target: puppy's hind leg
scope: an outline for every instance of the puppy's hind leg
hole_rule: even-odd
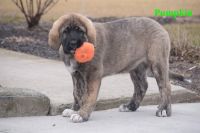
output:
[[[158,107],[158,109],[156,113],[156,116],[171,116],[171,88],[168,75],[168,65],[165,64],[167,63],[164,63],[160,64],[152,65],[152,71],[154,75],[154,76],[156,79],[158,85],[161,98],[161,102]],[[163,110],[167,111],[166,112],[166,114],[163,113]]]
[[[124,104],[120,105],[119,110],[121,112],[136,111],[144,97],[146,93],[146,91],[148,87],[146,72],[147,68],[145,64],[143,63],[141,64],[135,69],[131,71],[130,70],[130,75],[133,83],[134,85],[134,93],[132,99],[126,104]]]
[[[149,46],[148,53],[148,63],[157,82],[158,87],[159,89],[161,100],[161,101],[156,112],[156,116],[171,116],[171,88],[169,80],[169,64],[170,46],[170,41],[168,33],[166,32],[159,31],[152,35],[153,39],[149,42],[151,42]]]

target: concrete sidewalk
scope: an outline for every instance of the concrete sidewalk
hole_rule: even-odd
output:
[[[172,117],[156,117],[155,112],[157,108],[156,106],[150,106],[140,107],[138,111],[134,112],[120,112],[116,109],[107,110],[103,111],[99,111],[93,112],[90,120],[86,122],[82,123],[74,123],[70,122],[69,118],[64,117],[60,116],[52,116],[30,117],[26,117],[4,118],[0,118],[0,132],[5,133],[200,133],[200,126],[199,128],[200,121],[200,112],[199,114],[200,107],[200,103],[190,104],[178,104],[172,105],[173,113]]]
[[[59,113],[71,103],[73,102],[72,92],[73,90],[72,81],[71,77],[69,73],[65,67],[63,62],[59,61],[51,60],[29,55],[11,51],[2,49],[0,49],[0,83],[3,87],[18,88],[26,88],[35,90],[44,94],[49,97],[51,104],[51,109],[50,113],[53,115]],[[131,97],[133,93],[133,85],[130,79],[128,74],[124,74],[122,75],[118,75],[105,78],[102,83],[100,92],[99,97],[99,103],[96,108],[102,109],[106,109],[113,105],[113,100],[118,105],[122,100],[123,102],[127,101],[127,97]],[[149,86],[147,93],[148,96],[156,93],[158,98],[158,88],[154,78],[148,78]],[[181,96],[186,93],[192,95],[188,98],[194,98],[195,94],[194,94],[179,86],[172,85],[172,90],[174,94],[181,94]],[[189,100],[184,97],[182,102],[179,98],[178,101],[183,103],[184,99]],[[103,103],[109,103],[108,100],[111,100],[111,103],[108,105]],[[151,102],[151,100],[147,99],[146,102]],[[100,104],[103,107],[99,107]],[[157,102],[158,100],[153,99]],[[176,98],[177,96],[173,96]]]

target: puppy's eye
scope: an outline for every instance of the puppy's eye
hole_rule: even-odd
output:
[[[68,33],[69,31],[70,30],[66,29],[62,32],[64,33]]]
[[[84,36],[84,32],[80,32],[81,36]]]
[[[69,25],[68,27],[65,28],[66,31],[69,31],[70,29]]]

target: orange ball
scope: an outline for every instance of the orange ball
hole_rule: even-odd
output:
[[[74,59],[80,63],[84,63],[88,62],[92,60],[94,56],[94,45],[88,42],[84,42],[82,46],[76,49],[74,57],[76,58]]]

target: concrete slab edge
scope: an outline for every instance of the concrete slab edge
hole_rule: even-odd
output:
[[[177,91],[173,91],[172,94],[172,103],[189,103],[200,102],[200,96],[193,92],[188,90],[179,90]],[[95,111],[96,110],[104,110],[108,109],[115,108],[119,107],[122,103],[127,103],[130,99],[130,97],[120,97],[122,98],[111,99],[103,100],[99,100],[97,103]],[[142,106],[149,105],[158,105],[160,100],[160,95],[158,94],[149,94],[145,96],[141,104]],[[71,108],[71,104],[51,104],[51,109],[50,107],[49,115],[60,115],[64,109],[69,108]]]

